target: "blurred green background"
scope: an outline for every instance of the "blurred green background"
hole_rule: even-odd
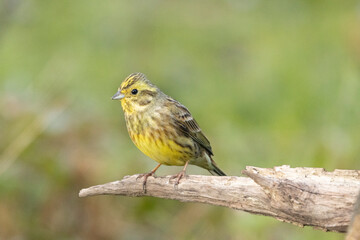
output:
[[[142,72],[165,92],[188,107],[212,143],[216,162],[229,175],[240,175],[245,166],[273,167],[279,165],[322,167],[330,171],[336,168],[360,169],[360,3],[356,1],[263,1],[259,0],[197,1],[106,1],[80,0],[76,1],[2,0],[0,4],[0,239],[258,239],[343,239],[344,235],[336,233],[327,233],[307,227],[301,228],[270,218],[219,207],[151,198],[133,198],[106,196],[78,199],[78,191],[82,188],[120,179],[125,175],[147,172],[157,164],[135,148],[127,134],[120,103],[110,100],[123,79],[132,72]],[[161,167],[157,175],[177,174],[181,167]],[[191,165],[188,174],[209,174],[204,170]]]

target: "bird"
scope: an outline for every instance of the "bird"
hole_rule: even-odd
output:
[[[126,125],[130,138],[139,150],[152,159],[156,161],[158,165],[148,173],[140,174],[138,178],[144,177],[143,188],[146,192],[146,182],[149,176],[153,176],[157,170],[161,165],[176,166],[184,166],[181,172],[171,177],[172,179],[176,179],[175,186],[177,186],[182,178],[186,175],[186,169],[189,164],[198,166],[207,170],[213,175],[227,176],[216,164],[212,158],[213,152],[209,141],[204,134],[196,121],[186,107],[179,102],[164,93],[155,85],[142,73],[132,73],[123,81],[117,91],[111,99],[120,101],[124,114]]]

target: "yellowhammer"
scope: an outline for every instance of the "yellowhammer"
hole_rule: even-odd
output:
[[[157,87],[148,80],[144,74],[140,73],[133,73],[126,78],[121,84],[117,92],[112,98],[114,100],[120,100],[122,106],[129,135],[135,145],[145,154],[159,163],[151,172],[139,176],[144,178],[143,186],[145,190],[147,178],[155,173],[155,172],[162,164],[169,165],[184,166],[183,170],[172,178],[177,178],[175,185],[179,183],[180,179],[185,175],[186,168],[189,163],[206,169],[212,174],[216,174],[225,177],[225,173],[218,168],[211,157],[213,154],[210,143],[201,130],[199,126],[186,107],[177,101],[166,95]]]

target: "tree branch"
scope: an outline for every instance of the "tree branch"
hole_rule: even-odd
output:
[[[357,200],[354,207],[354,212],[353,214],[351,223],[348,229],[348,232],[346,237],[345,240],[359,240],[360,238],[360,192],[359,192]]]
[[[149,177],[147,183],[147,191],[143,192],[142,179],[137,179],[138,175],[126,176],[122,180],[95,186],[81,190],[78,196],[83,197],[97,195],[117,195],[137,197],[148,196],[171,199],[187,202],[198,202],[227,207],[252,213],[273,217],[281,221],[288,222],[300,226],[310,226],[327,231],[345,232],[350,222],[353,209],[360,186],[360,171],[354,170],[336,170],[332,172],[328,172],[320,168],[291,168],[287,166],[275,167],[270,169],[247,166],[243,173],[249,177],[228,176],[224,177],[191,175],[181,180],[177,188],[174,187],[174,181],[170,181],[168,177]]]

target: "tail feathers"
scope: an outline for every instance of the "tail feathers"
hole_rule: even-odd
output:
[[[204,156],[207,162],[207,166],[206,167],[199,165],[200,166],[207,169],[212,175],[225,176],[227,175],[223,172],[223,171],[219,169],[214,161],[209,154],[205,152]]]
[[[208,171],[213,175],[224,176],[226,176],[226,174],[219,168],[214,164],[212,164],[213,169]]]

